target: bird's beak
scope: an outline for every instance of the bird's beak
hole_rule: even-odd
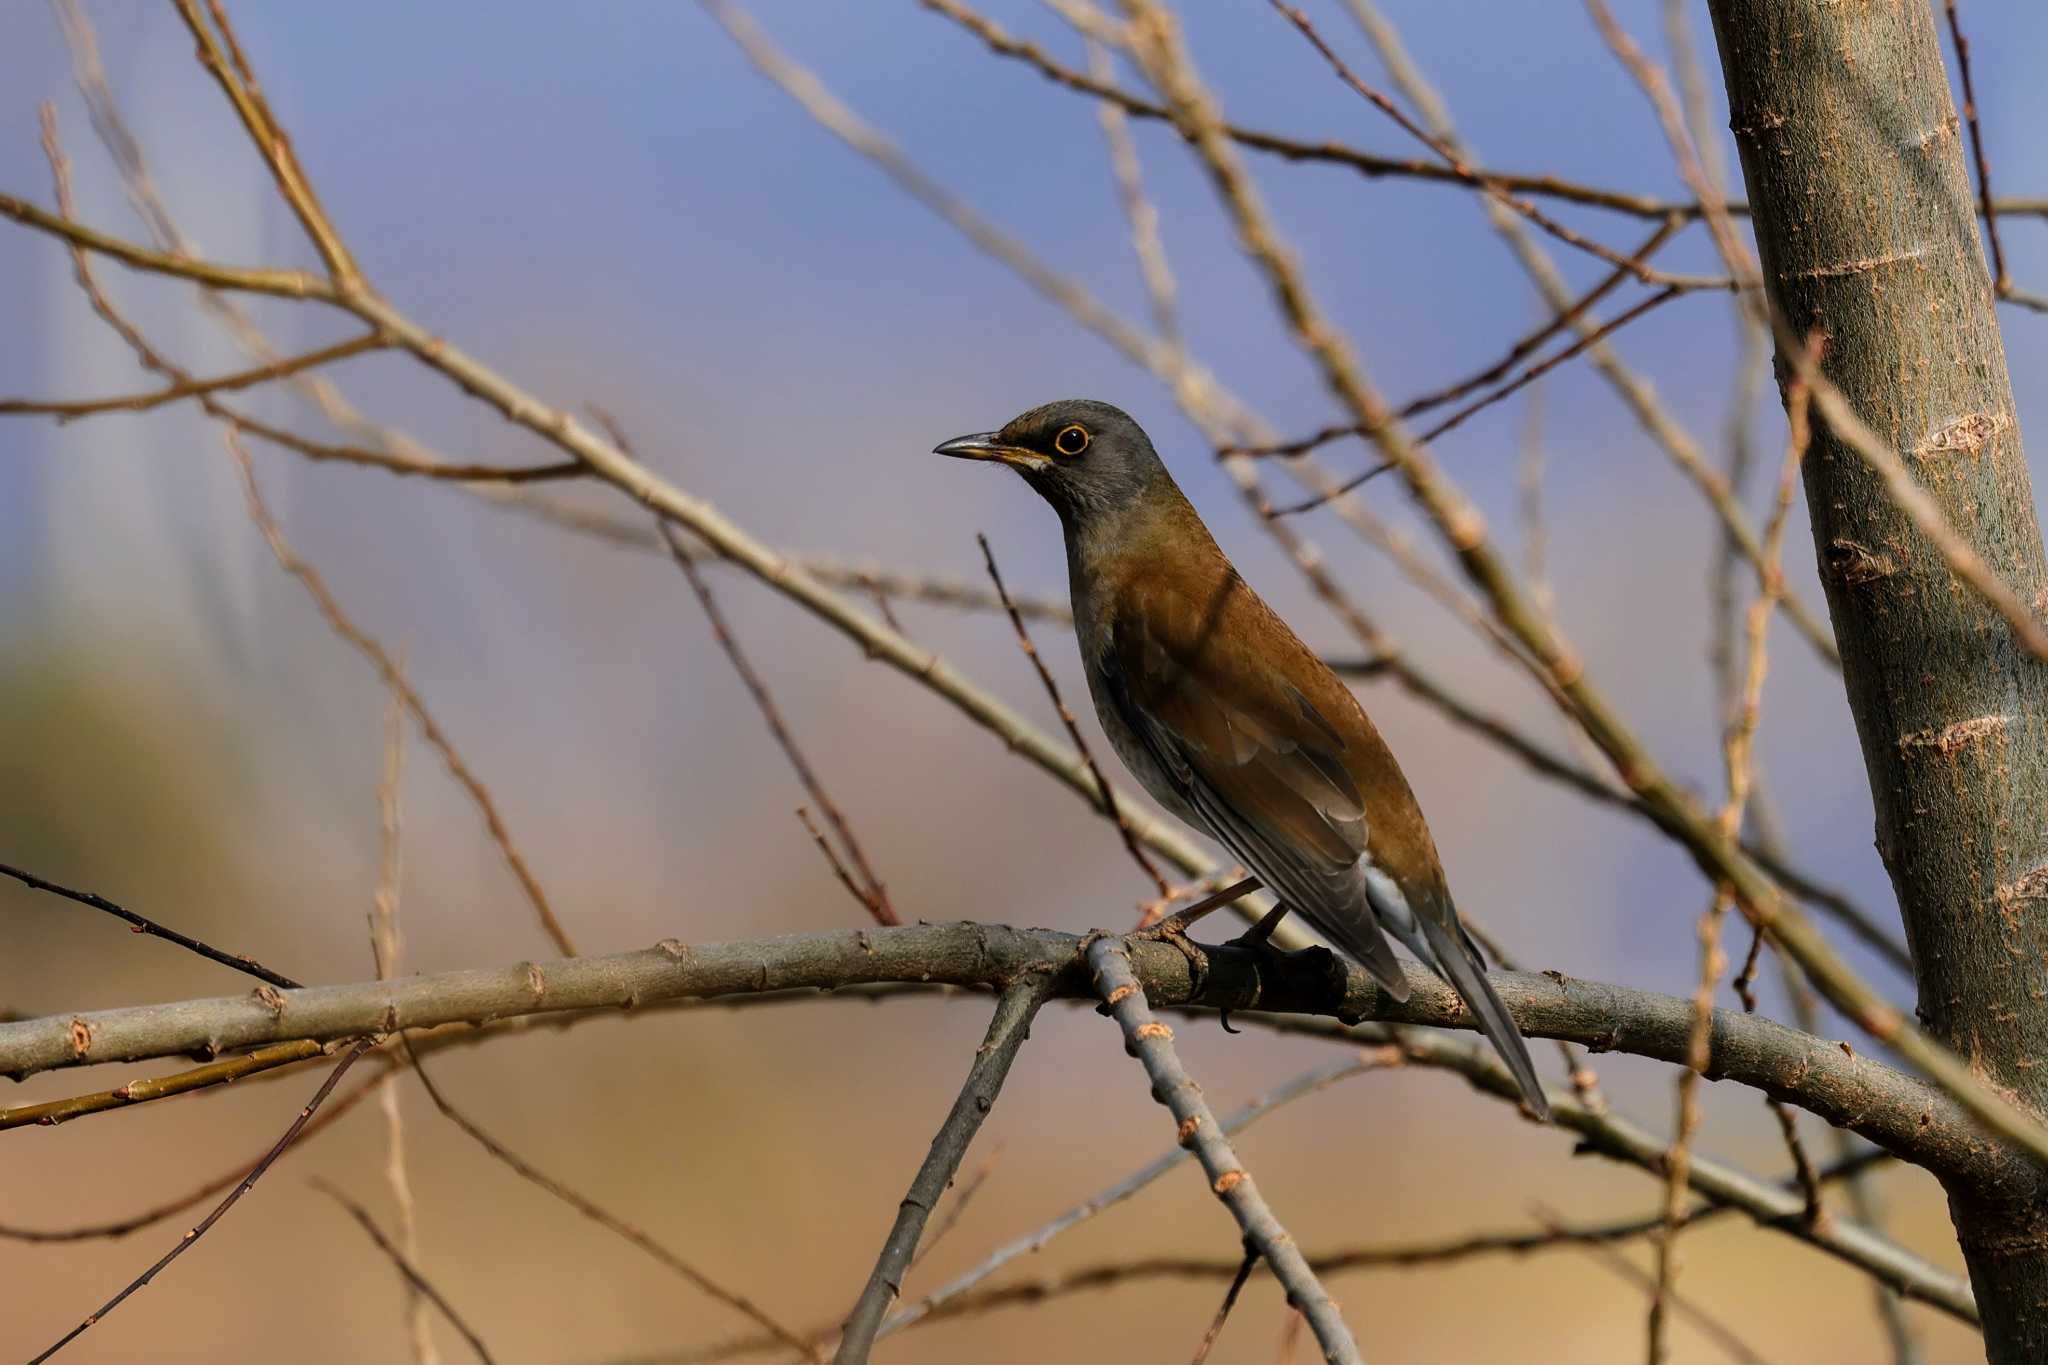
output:
[[[1031,470],[1045,467],[1051,463],[1047,458],[1034,452],[1001,443],[998,432],[986,432],[962,436],[942,443],[934,448],[934,453],[957,458],[998,461],[1022,470]]]

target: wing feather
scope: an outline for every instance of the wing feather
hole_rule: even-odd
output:
[[[1215,625],[1245,612],[1270,618],[1270,613],[1233,574],[1226,574],[1207,603],[1163,585],[1146,585],[1129,595],[1127,611],[1111,624],[1111,698],[1121,718],[1216,837],[1312,925],[1362,963],[1391,994],[1405,999],[1407,986],[1390,945],[1367,904],[1363,876],[1370,835],[1364,794],[1348,768],[1342,732],[1267,659],[1220,641],[1257,639],[1266,632],[1218,631]]]

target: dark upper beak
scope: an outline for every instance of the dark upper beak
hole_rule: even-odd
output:
[[[1002,443],[998,432],[985,432],[966,435],[944,442],[934,448],[934,453],[957,458],[998,461],[1022,469],[1040,467],[1050,462],[1037,453]]]

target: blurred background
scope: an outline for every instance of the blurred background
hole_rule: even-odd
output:
[[[1067,320],[809,119],[690,4],[240,5],[234,17],[267,93],[366,274],[402,309],[553,402],[614,412],[652,465],[774,545],[976,581],[984,530],[1018,593],[1065,592],[1056,523],[1015,478],[927,456],[933,443],[1062,395],[1111,399],[1143,422],[1242,571],[1315,645],[1360,652],[1254,522],[1162,386]],[[310,982],[368,979],[384,691],[270,559],[210,422],[181,408],[0,430],[0,858],[99,893]],[[434,485],[257,450],[257,471],[287,533],[356,617],[388,643],[482,779],[583,952],[819,930],[863,922],[792,816],[801,793],[674,568]],[[987,1020],[984,1003],[953,999],[614,1018],[443,1055],[441,1084],[511,1145],[796,1325],[831,1322],[849,1306]],[[1108,828],[1066,790],[755,582],[716,568],[713,585],[906,918],[1122,927],[1151,894]],[[1093,107],[915,6],[760,0],[759,21],[928,172],[1134,320],[1147,312]],[[1650,827],[1544,783],[1379,682],[1362,689],[1425,804],[1461,903],[1533,967],[1689,993],[1705,885]],[[1706,621],[1715,530],[1700,499],[1582,361],[1541,384],[1550,560],[1563,622],[1660,757],[1709,795],[1723,781]],[[1651,1212],[1661,1190],[1436,1072],[1362,1078],[1285,1109],[1240,1143],[1274,1207],[1307,1249],[1533,1226],[1532,1200],[1585,1220]],[[68,1351],[75,1360],[405,1359],[399,1280],[308,1176],[326,1175],[390,1221],[381,1120],[366,1105],[289,1157],[188,1257]],[[486,1159],[404,1083],[422,1264],[504,1361],[612,1362],[724,1337],[747,1324]],[[1380,387],[1399,399],[1482,367],[1544,315],[1467,191],[1257,158],[1258,182]],[[1390,0],[1389,12],[1485,164],[1683,198],[1650,109],[1577,6]],[[1055,1008],[1039,1025],[968,1165],[1001,1146],[982,1192],[910,1283],[919,1293],[1167,1149],[1173,1130],[1103,1019]],[[1646,1297],[1579,1250],[1340,1275],[1333,1284],[1371,1360],[1638,1359]],[[307,1072],[4,1138],[0,1224],[43,1228],[113,1218],[181,1191],[266,1147],[319,1081]],[[184,229],[216,260],[316,264],[168,6],[94,5],[109,78]],[[1134,125],[1195,354],[1290,435],[1337,416],[1175,137]],[[554,956],[463,793],[415,741],[403,793],[403,969],[426,972]],[[1840,682],[1779,622],[1759,749],[1802,864],[1892,915]],[[1883,1349],[1864,1281],[1821,1254],[1729,1218],[1686,1236],[1683,1289],[1773,1361],[1866,1362]],[[241,991],[240,979],[96,914],[0,886],[0,1009],[32,1015]],[[1154,1281],[911,1331],[879,1349],[902,1362],[1185,1359],[1220,1296],[1215,1282]],[[1262,4],[1186,7],[1192,52],[1235,120],[1404,156],[1418,153]],[[67,399],[153,387],[84,301],[53,241],[10,227],[0,253],[0,392]],[[55,101],[87,221],[141,237],[75,88],[60,27],[40,7],[14,0],[0,52],[0,187],[49,203],[35,107]],[[1302,521],[1344,582],[1431,668],[1558,745],[1559,721],[1528,683],[1324,511]],[[188,1223],[174,1219],[115,1242],[0,1246],[0,1356],[38,1350],[157,1256]],[[1728,298],[1688,295],[1622,332],[1617,346],[1719,460],[1741,353]],[[2038,7],[1970,5],[1981,113],[2000,190],[2046,186]],[[368,357],[332,372],[359,406],[463,459],[519,463],[548,453],[402,357]],[[1021,1263],[1022,1273],[1149,1253],[1231,1254],[1235,1230],[1189,1170]],[[1056,721],[1002,618],[900,603],[906,629],[1044,725]],[[1182,1028],[1182,1055],[1221,1111],[1330,1055],[1327,1044]],[[1512,401],[1444,437],[1436,451],[1512,544],[1528,405]],[[113,294],[188,368],[210,375],[247,363],[181,285],[102,267]],[[1701,1151],[1778,1175],[1788,1164],[1756,1096],[1709,1085]],[[1893,1234],[1945,1268],[1962,1269],[1934,1182],[1900,1169],[1877,1178]],[[1271,1361],[1287,1312],[1267,1278],[1255,1278],[1212,1360]],[[1609,1056],[1595,1062],[1618,1108],[1667,1129],[1670,1070]],[[2036,419],[2044,320],[2001,309],[2023,425]],[[1080,40],[1038,5],[990,2],[999,21],[1080,65]],[[267,300],[255,312],[286,350],[340,336],[333,318]],[[1782,452],[1783,419],[1768,383],[1754,420],[1757,521]],[[1929,1362],[1978,1359],[1974,1336],[1936,1313],[1907,1308]],[[12,1105],[176,1067],[50,1075],[5,1090]],[[2040,222],[2012,220],[2004,236],[2021,285],[2044,282]],[[1337,4],[1315,18],[1368,79],[1381,69]],[[328,433],[277,385],[243,406],[300,430]],[[1084,692],[1068,632],[1035,631],[1071,700]],[[1787,546],[1796,591],[1820,604],[1801,508]],[[1557,215],[1630,247],[1648,226],[1559,207]],[[1662,7],[1630,4],[1621,17],[1661,57]],[[1697,227],[1659,265],[1717,269]],[[1912,984],[1849,942],[1857,966],[1906,1001]],[[1677,1360],[1726,1358],[1681,1321]],[[1367,487],[1377,511],[1413,521],[1391,481]],[[1606,267],[1557,249],[1576,289]],[[1368,463],[1356,444],[1324,452],[1341,473]]]

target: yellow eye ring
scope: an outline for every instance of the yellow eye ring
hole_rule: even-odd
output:
[[[1067,426],[1058,432],[1054,439],[1053,446],[1060,454],[1071,457],[1080,455],[1086,450],[1091,441],[1090,433],[1082,426],[1076,424]]]

